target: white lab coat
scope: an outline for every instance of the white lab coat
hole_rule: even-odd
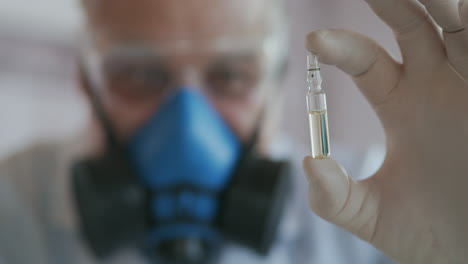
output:
[[[144,258],[136,250],[130,249],[122,250],[108,260],[96,260],[81,239],[77,227],[77,222],[70,190],[70,164],[86,152],[86,147],[82,144],[83,140],[78,137],[72,140],[38,146],[30,148],[0,163],[0,264],[70,264],[83,263],[87,264],[104,263],[120,264],[129,263],[135,264],[146,263]],[[363,264],[381,264],[392,263],[375,249],[363,241],[315,216],[307,207],[307,183],[301,170],[297,170],[295,181],[295,190],[282,223],[276,243],[267,257],[260,257],[248,249],[235,245],[225,245],[219,264],[258,264],[262,263],[295,264],[307,263],[332,264],[350,263]],[[296,157],[295,161],[300,162],[303,157]]]

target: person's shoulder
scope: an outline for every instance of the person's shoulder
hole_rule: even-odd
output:
[[[40,179],[39,175],[43,175],[45,169],[50,170],[53,165],[51,161],[55,159],[58,147],[59,146],[51,142],[42,142],[23,147],[3,158],[0,162],[0,179],[14,187],[15,192],[24,194],[24,196],[32,201],[35,200],[37,193]]]
[[[85,137],[84,133],[80,132],[79,133],[51,140],[47,140],[37,141],[22,147],[5,155],[0,155],[0,171],[5,168],[25,168],[41,164],[46,165],[51,165],[51,162],[79,153],[80,153],[86,144],[83,144]]]
[[[53,148],[53,144],[47,142],[43,142],[37,143],[35,143],[26,145],[9,152],[1,157],[0,162],[0,170],[5,170],[5,168],[11,168],[23,166],[37,159],[42,156],[46,153],[51,153]]]
[[[38,208],[39,210],[40,185],[35,172],[35,164],[39,164],[43,158],[53,152],[56,147],[52,144],[41,143],[28,146],[18,150],[13,153],[6,156],[0,162],[0,212],[2,212],[2,224],[0,227],[0,258],[4,258],[9,263],[32,263],[47,263],[46,259],[43,233],[40,225]],[[23,253],[19,254],[17,248],[24,248]]]
[[[58,174],[60,166],[64,163],[64,158],[73,144],[73,139],[63,139],[54,141],[44,141],[26,146],[5,157],[0,160],[0,180],[7,182],[15,189],[13,191],[19,194],[34,207],[34,204],[40,196],[42,189],[48,184],[43,184],[48,182]]]
[[[0,161],[0,171],[5,172],[6,169],[7,171],[23,169],[24,170],[32,165],[36,165],[45,160],[57,155],[58,152],[60,152],[62,144],[61,142],[46,141],[44,142],[39,142],[28,145],[10,153],[3,157]]]

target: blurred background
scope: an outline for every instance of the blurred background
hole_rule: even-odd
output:
[[[37,140],[64,137],[79,129],[85,124],[88,114],[87,107],[76,86],[75,65],[75,54],[78,44],[82,20],[79,3],[75,0],[0,0],[0,159],[5,156]],[[283,87],[288,90],[283,120],[283,127],[286,133],[296,139],[304,148],[302,155],[308,154],[308,127],[305,102],[305,61],[304,36],[310,31],[322,28],[345,28],[366,34],[377,40],[390,50],[393,55],[398,58],[398,51],[390,30],[376,17],[362,0],[286,0],[289,15],[290,47],[289,73]],[[384,139],[382,129],[375,115],[358,90],[347,76],[332,67],[326,66],[323,73],[328,96],[330,129],[333,152],[361,155],[365,153],[373,153],[370,157],[375,168],[382,159]]]

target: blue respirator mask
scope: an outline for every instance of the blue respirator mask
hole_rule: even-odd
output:
[[[284,161],[274,161],[262,158],[255,154],[256,135],[246,144],[242,144],[209,103],[198,93],[189,89],[178,89],[138,131],[124,144],[118,142],[111,126],[96,96],[92,96],[92,102],[106,133],[108,147],[105,153],[97,157],[86,158],[73,165],[73,188],[82,232],[87,243],[97,257],[107,257],[119,249],[132,246],[140,248],[155,263],[206,263],[216,259],[217,254],[222,249],[223,241],[228,240],[253,249],[260,254],[266,254],[273,243],[289,185],[288,163]]]

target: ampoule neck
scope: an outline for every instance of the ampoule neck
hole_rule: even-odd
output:
[[[316,56],[310,53],[307,56],[307,78],[308,88],[309,92],[319,93],[322,92],[322,79],[320,71],[320,66],[318,60]]]
[[[309,93],[322,93],[324,92],[321,86],[322,85],[312,85],[314,86],[309,85],[308,90]]]

